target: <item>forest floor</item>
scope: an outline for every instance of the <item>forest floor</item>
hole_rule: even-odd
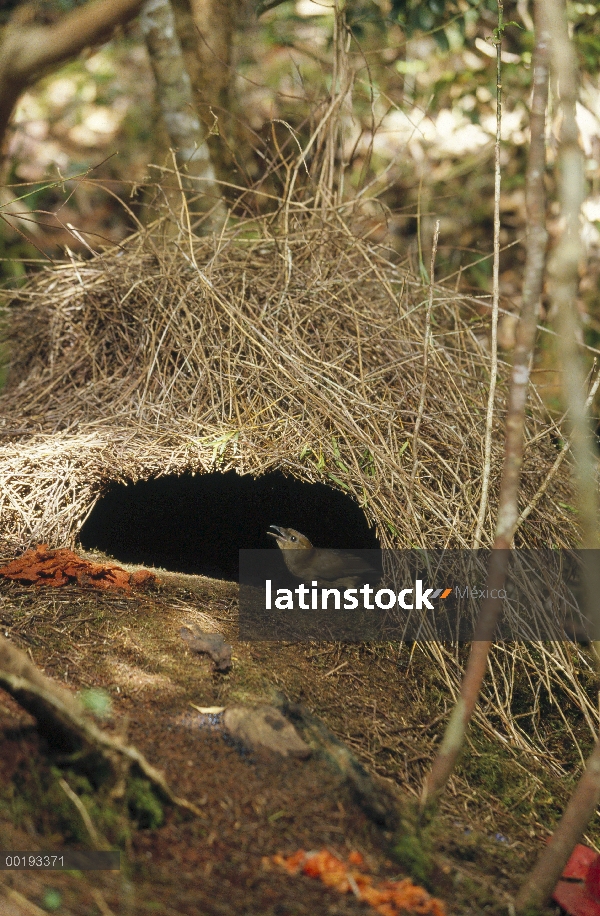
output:
[[[392,852],[393,836],[370,821],[356,801],[343,777],[317,752],[305,760],[245,754],[196,708],[274,702],[281,694],[313,711],[371,772],[414,800],[441,729],[447,704],[424,655],[408,647],[325,644],[240,643],[237,634],[238,584],[159,571],[159,589],[129,594],[81,587],[35,588],[0,580],[0,626],[50,676],[73,690],[102,687],[112,699],[112,716],[105,724],[137,747],[166,777],[173,791],[198,805],[202,815],[184,818],[171,811],[157,828],[132,827],[121,858],[121,872],[0,872],[0,908],[3,916],[30,916],[51,911],[63,916],[235,914],[368,914],[369,905],[303,874],[292,875],[271,861],[273,855],[325,848],[346,861],[352,851],[360,853],[374,882],[408,877],[410,869]],[[427,888],[445,903],[448,914],[507,914],[509,902],[548,834],[531,805],[528,818],[482,775],[483,739],[471,749],[478,764],[463,766],[451,784],[432,832],[433,866]],[[7,694],[0,693],[0,833],[3,849],[35,851],[90,845],[78,813],[73,807],[70,828],[63,808],[54,810],[46,788],[58,775],[49,765],[32,720]],[[192,654],[179,632],[186,623],[220,631],[233,648],[232,669],[220,674],[208,656]],[[506,770],[520,794],[530,763]],[[546,791],[561,796],[560,787],[546,774]]]

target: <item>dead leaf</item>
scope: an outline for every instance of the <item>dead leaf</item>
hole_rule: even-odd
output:
[[[155,574],[147,570],[139,570],[131,574],[115,564],[97,564],[87,560],[67,549],[50,549],[46,544],[41,544],[0,568],[0,576],[27,585],[58,587],[73,583],[105,590],[120,589],[129,592],[132,587],[139,588],[158,584],[160,580]]]

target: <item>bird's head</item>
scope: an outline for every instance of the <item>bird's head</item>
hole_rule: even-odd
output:
[[[291,528],[287,528],[271,525],[271,530],[266,533],[276,539],[279,547],[284,550],[287,549],[312,549],[313,546],[308,538],[296,530]]]

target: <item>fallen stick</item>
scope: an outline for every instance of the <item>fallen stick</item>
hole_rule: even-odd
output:
[[[189,811],[200,816],[200,810],[192,803],[175,795],[169,787],[162,773],[152,766],[135,747],[124,744],[119,738],[105,733],[86,716],[77,699],[68,691],[41,673],[22,651],[11,645],[5,637],[0,636],[0,687],[8,692],[20,705],[36,719],[38,730],[48,741],[51,748],[76,755],[77,759],[88,758],[90,763],[94,765],[94,758],[109,765],[110,771],[119,779],[135,770],[149,781],[160,800],[166,803]]]

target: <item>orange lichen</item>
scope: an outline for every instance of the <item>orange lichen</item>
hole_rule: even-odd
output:
[[[57,587],[73,583],[105,590],[110,589],[120,589],[129,592],[132,587],[138,588],[159,583],[158,577],[146,570],[139,570],[131,574],[115,564],[97,564],[84,559],[67,549],[49,549],[47,545],[41,544],[0,568],[0,576],[28,585]]]
[[[360,853],[353,851],[348,858],[348,864],[325,849],[316,852],[306,853],[303,849],[288,857],[277,855],[271,857],[274,863],[283,867],[291,874],[302,873],[311,877],[320,879],[325,885],[343,893],[353,892],[359,900],[366,902],[381,916],[401,916],[401,914],[414,914],[414,916],[446,916],[446,911],[443,903],[410,880],[374,882],[373,877],[351,866],[364,866],[364,859]]]

